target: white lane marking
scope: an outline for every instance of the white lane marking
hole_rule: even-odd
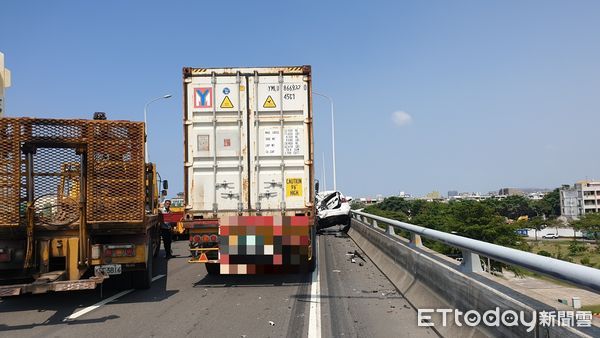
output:
[[[154,277],[153,277],[151,281],[153,282],[166,276],[165,274],[160,274],[162,275],[158,275]]]
[[[309,321],[308,338],[321,338],[321,314],[320,291],[320,277],[319,270],[320,266],[319,261],[319,250],[318,239],[317,244],[316,251],[317,259],[315,271],[312,273],[311,290],[310,308],[309,315]]]
[[[117,299],[136,290],[134,289],[130,289],[123,291],[116,294],[95,304],[78,311],[63,319],[65,321],[73,320],[98,308]],[[166,276],[166,275],[162,274],[156,276],[152,278],[152,282],[157,280]]]

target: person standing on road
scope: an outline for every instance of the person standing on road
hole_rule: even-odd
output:
[[[163,243],[166,255],[166,259],[172,258],[172,252],[171,248],[172,236],[171,223],[165,222],[163,217],[161,218],[160,227],[161,236]],[[165,200],[163,207],[161,210],[161,214],[170,214],[171,212],[170,208],[171,204],[171,200]]]

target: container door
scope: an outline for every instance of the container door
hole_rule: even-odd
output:
[[[214,73],[210,76],[194,77],[188,78],[186,86],[187,104],[185,125],[187,137],[186,159],[185,168],[188,182],[186,194],[189,208],[199,211],[214,213],[228,211],[239,212],[248,208],[247,127],[247,98],[246,79],[238,74],[218,75]]]
[[[310,88],[307,78],[302,75],[280,75],[257,76],[249,77],[250,138],[251,180],[251,207],[258,211],[282,211],[306,208],[310,203],[310,134],[309,125],[305,123],[309,120],[309,96]]]

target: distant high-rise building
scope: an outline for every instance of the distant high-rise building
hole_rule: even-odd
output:
[[[448,198],[455,197],[455,196],[459,196],[459,192],[455,190],[450,190],[452,191],[448,191]]]

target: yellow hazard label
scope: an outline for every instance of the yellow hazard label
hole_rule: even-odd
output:
[[[302,178],[287,178],[286,181],[286,197],[301,197],[302,195]]]
[[[245,86],[244,85],[240,85],[239,89],[240,87],[240,91],[245,91]]]
[[[276,108],[276,105],[272,97],[269,95],[265,101],[263,105],[263,108]]]
[[[221,103],[220,106],[220,108],[234,108],[234,107],[231,101],[228,96],[225,96],[225,97]]]

